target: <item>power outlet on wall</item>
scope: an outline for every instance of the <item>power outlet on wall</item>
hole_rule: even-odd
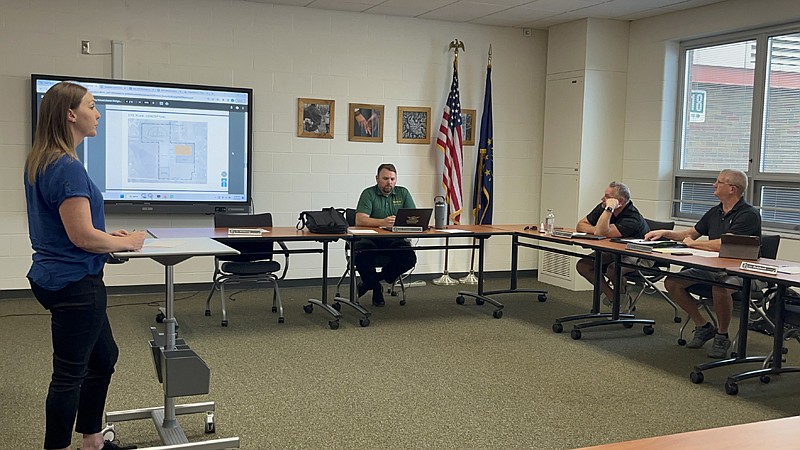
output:
[[[81,53],[85,55],[89,55],[91,50],[90,49],[90,41],[86,40],[82,40],[84,41],[81,41]]]

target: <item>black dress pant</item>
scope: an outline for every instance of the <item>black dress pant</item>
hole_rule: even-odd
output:
[[[77,433],[92,434],[101,432],[103,415],[109,384],[118,358],[119,350],[114,340],[106,312],[107,296],[101,274],[87,276],[56,291],[45,290],[31,281],[32,291],[42,306],[50,311],[53,354],[53,371],[46,402],[46,428],[44,445],[46,449],[64,448],[71,444],[73,424]]]
[[[354,244],[355,258],[354,263],[365,286],[370,289],[378,288],[381,280],[392,283],[404,273],[415,266],[417,259],[411,245],[406,239],[398,238],[385,238],[381,239],[360,239]],[[377,267],[382,267],[381,273],[377,274]]]

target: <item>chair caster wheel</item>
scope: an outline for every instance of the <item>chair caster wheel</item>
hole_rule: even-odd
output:
[[[580,340],[582,335],[581,331],[578,329],[573,329],[570,334],[571,338],[574,340]]]
[[[221,322],[221,326],[223,327],[227,327],[228,325],[228,321],[226,320],[222,320]]]
[[[737,358],[738,354],[737,352],[731,352],[730,354],[730,358]]]
[[[337,302],[334,302],[332,305],[333,308],[337,311],[341,311],[341,303]]]
[[[329,321],[329,325],[330,329],[335,330],[339,328],[339,321],[337,320],[331,320],[333,321]]]
[[[685,344],[688,342],[684,339],[678,339],[677,344],[681,346],[687,345]]]
[[[370,325],[370,321],[369,318],[363,318],[359,320],[359,325],[362,327],[367,327]]]
[[[272,312],[275,313],[277,312],[277,307],[275,306],[272,307]]]
[[[647,325],[643,327],[643,331],[645,335],[652,335],[654,332],[655,331],[653,326],[649,325]]]
[[[398,303],[402,306],[406,305],[406,300],[402,300]]]
[[[734,382],[726,382],[725,386],[725,390],[728,395],[737,395],[738,393],[738,384]]]
[[[763,384],[768,384],[771,380],[770,376],[766,375],[762,375],[759,379]]]
[[[155,316],[155,321],[158,323],[163,323],[165,318],[165,317],[164,313],[160,312]],[[206,315],[210,315],[210,311],[209,313]]]
[[[283,317],[279,317],[278,319],[278,323],[285,323],[285,318]]]
[[[475,301],[476,305],[482,305],[486,302],[484,300],[479,298],[475,298]]]
[[[307,304],[303,306],[303,308],[304,312],[308,313],[312,313],[313,309],[313,305],[311,304]]]
[[[682,322],[682,318],[680,317],[675,316],[673,319],[673,322],[676,323],[680,323]]]
[[[205,316],[207,317],[211,316],[211,311],[208,309],[206,309],[204,313]]]
[[[460,305],[463,305],[465,302],[465,297],[460,295],[456,297],[456,303]]]
[[[538,297],[538,301],[541,302],[546,302],[547,298],[547,295],[545,294],[539,294]]]
[[[690,379],[692,383],[697,384],[701,384],[704,380],[704,376],[702,372],[699,372],[695,371],[690,374]]]
[[[116,438],[115,428],[114,424],[108,424],[101,432],[103,436],[103,439],[107,441],[114,441]]]
[[[623,323],[623,327],[628,329],[633,327],[633,324],[631,323]]]
[[[497,319],[498,319],[502,318],[503,314],[503,311],[498,309],[493,312],[493,317]]]
[[[211,434],[215,433],[215,424],[214,413],[210,411],[206,413],[205,421],[205,425],[204,430],[205,434]]]
[[[554,333],[559,333],[563,332],[563,324],[559,323],[555,323],[552,325],[552,329]]]

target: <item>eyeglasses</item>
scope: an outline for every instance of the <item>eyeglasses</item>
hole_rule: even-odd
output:
[[[731,186],[735,186],[735,185],[724,181],[716,180],[715,181],[713,184],[723,184]]]
[[[529,230],[536,231],[538,229],[536,225],[528,225],[524,227],[524,230]]]

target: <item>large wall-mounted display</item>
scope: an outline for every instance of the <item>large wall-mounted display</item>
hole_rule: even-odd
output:
[[[39,107],[44,93],[53,85],[63,80],[72,81],[85,87],[92,93],[101,116],[96,137],[88,138],[78,146],[77,153],[92,178],[102,191],[107,213],[182,213],[209,214],[217,212],[249,212],[251,203],[251,181],[253,90],[242,88],[32,74],[31,79],[33,127],[35,131]]]

